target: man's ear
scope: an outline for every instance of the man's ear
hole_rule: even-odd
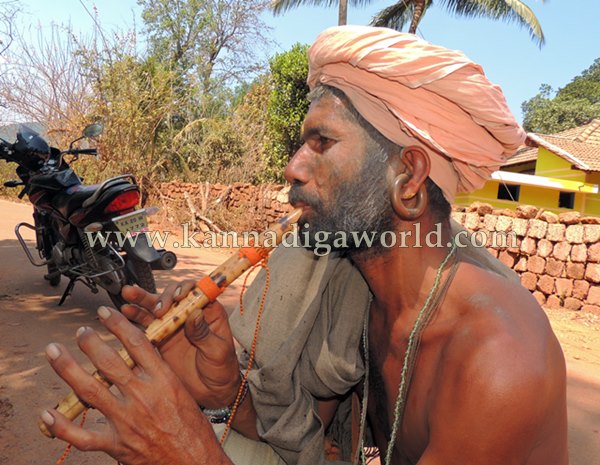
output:
[[[425,211],[427,204],[427,192],[424,184],[429,174],[430,168],[430,160],[428,155],[421,147],[415,146],[408,146],[403,149],[401,153],[394,156],[390,157],[390,167],[391,171],[390,184],[391,203],[396,213],[404,220],[413,220],[421,216]]]
[[[430,169],[430,159],[425,150],[418,146],[406,146],[401,153],[401,161],[406,167],[407,174],[409,174],[410,178],[404,186],[403,198],[408,199],[414,197],[426,180],[429,175]]]

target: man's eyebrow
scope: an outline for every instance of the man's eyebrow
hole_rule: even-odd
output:
[[[318,125],[318,126],[303,127],[302,130],[301,136],[304,140],[305,139],[315,135],[320,135],[324,133],[327,133],[327,129],[323,126]]]

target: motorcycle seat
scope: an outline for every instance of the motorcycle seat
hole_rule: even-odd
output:
[[[70,216],[72,212],[81,207],[84,202],[95,194],[96,194],[103,184],[85,185],[86,186],[80,184],[69,187],[64,191],[56,195],[53,199],[53,206],[65,216]],[[130,184],[127,180],[120,180],[110,185],[111,188]]]

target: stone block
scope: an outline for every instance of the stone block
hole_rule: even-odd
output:
[[[471,205],[466,208],[466,212],[475,212],[482,216],[487,214],[491,214],[493,211],[493,206],[487,203],[481,202],[473,202]]]
[[[546,260],[545,273],[551,276],[555,277],[559,277],[562,275],[565,268],[565,263],[561,261],[551,257]]]
[[[587,313],[595,314],[600,315],[600,306],[594,305],[586,304],[582,306],[581,311]]]
[[[575,244],[579,244],[583,243],[584,235],[584,226],[579,224],[567,226],[565,234],[566,240],[570,243]]]
[[[580,221],[581,216],[579,212],[565,212],[559,214],[559,219],[560,223],[566,224],[569,225],[578,224]]]
[[[573,280],[569,279],[561,278],[555,279],[555,294],[562,298],[568,297],[572,297],[573,285]]]
[[[545,306],[552,309],[557,309],[561,308],[562,304],[561,299],[558,297],[554,295],[550,295],[547,300]]]
[[[474,212],[470,212],[465,214],[464,226],[468,229],[472,231],[478,230],[480,225],[480,217],[478,213]]]
[[[572,245],[565,241],[555,243],[552,253],[552,256],[557,259],[562,261],[566,261],[568,259]]]
[[[572,297],[568,297],[564,300],[563,304],[564,308],[569,310],[576,311],[580,310],[584,303],[580,300]]]
[[[595,243],[600,241],[600,225],[593,225],[587,224],[583,226],[584,230],[584,243]]]
[[[506,232],[511,230],[511,226],[512,224],[513,218],[506,216],[503,215],[498,217],[496,222],[495,229],[497,231],[502,231]]]
[[[580,222],[583,224],[587,224],[600,225],[600,217],[588,216],[580,218]]]
[[[538,274],[542,274],[544,271],[546,265],[546,261],[544,258],[534,255],[529,258],[527,263],[527,267],[528,271]]]
[[[548,257],[552,252],[553,250],[553,243],[546,239],[540,239],[537,244],[537,254],[540,256],[544,258]]]
[[[579,263],[568,262],[566,265],[566,274],[567,278],[574,279],[583,279],[585,274],[585,264]]]
[[[590,286],[589,282],[581,279],[577,279],[579,280],[574,280],[573,285],[572,296],[581,300],[586,300]]]
[[[495,227],[497,219],[497,216],[490,214],[485,214],[483,220],[483,228],[487,231],[495,231]]]
[[[547,275],[543,275],[538,278],[536,289],[542,292],[546,295],[551,295],[554,293],[555,283],[555,279]]]
[[[521,238],[515,236],[509,235],[508,235],[504,238],[507,240],[508,249],[507,250],[512,253],[516,255],[520,255],[520,248],[522,240]],[[510,233],[508,234],[513,234],[514,233]]]
[[[556,242],[564,240],[565,236],[566,226],[562,224],[548,224],[547,232],[546,237],[548,240]]]
[[[498,258],[501,262],[507,266],[512,269],[514,267],[515,263],[515,254],[510,252],[506,250],[501,250],[499,253]]]
[[[519,205],[516,209],[516,214],[518,218],[528,219],[532,219],[535,218],[539,210],[539,208],[531,205]]]
[[[513,268],[513,270],[519,272],[523,272],[527,271],[527,257],[525,256],[520,256],[517,260]]]
[[[577,245],[573,245],[571,250],[570,257],[571,261],[575,262],[584,263],[587,261],[587,247],[583,244],[575,244]]]
[[[593,262],[597,263],[600,262],[600,243],[596,243],[588,247],[587,252],[587,259],[589,262]]]
[[[530,237],[526,237],[522,240],[520,248],[521,252],[527,255],[535,255],[535,254],[537,250],[537,244],[536,240]]]
[[[529,225],[527,234],[529,237],[533,237],[539,239],[544,238],[546,234],[548,226],[546,222],[540,220],[532,219],[529,221]]]
[[[536,289],[538,278],[536,274],[529,272],[525,272],[521,274],[521,283],[524,287],[530,291],[532,291],[536,290]]]
[[[595,285],[590,287],[587,297],[586,302],[589,304],[596,305],[600,305],[600,286]]]
[[[452,212],[451,215],[452,219],[453,219],[457,222],[462,225],[464,225],[464,223],[465,213],[461,212]]]
[[[591,282],[596,283],[600,283],[600,264],[598,263],[587,263],[586,268],[585,279]]]
[[[548,211],[544,211],[538,218],[544,221],[545,221],[550,224],[554,224],[559,223],[559,216],[556,214],[552,212]]]
[[[514,218],[512,222],[512,231],[514,231],[517,235],[518,236],[522,237],[526,236],[528,224],[528,222],[526,219],[518,218]]]
[[[538,291],[534,291],[532,294],[540,306],[544,305],[546,301],[546,297],[542,292]]]

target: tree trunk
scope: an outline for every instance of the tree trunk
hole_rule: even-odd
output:
[[[417,27],[420,22],[425,9],[426,0],[413,0],[414,7],[413,12],[413,16],[409,30],[409,33],[416,34]]]
[[[338,25],[346,25],[347,23],[347,0],[339,0],[339,10],[338,21]]]

